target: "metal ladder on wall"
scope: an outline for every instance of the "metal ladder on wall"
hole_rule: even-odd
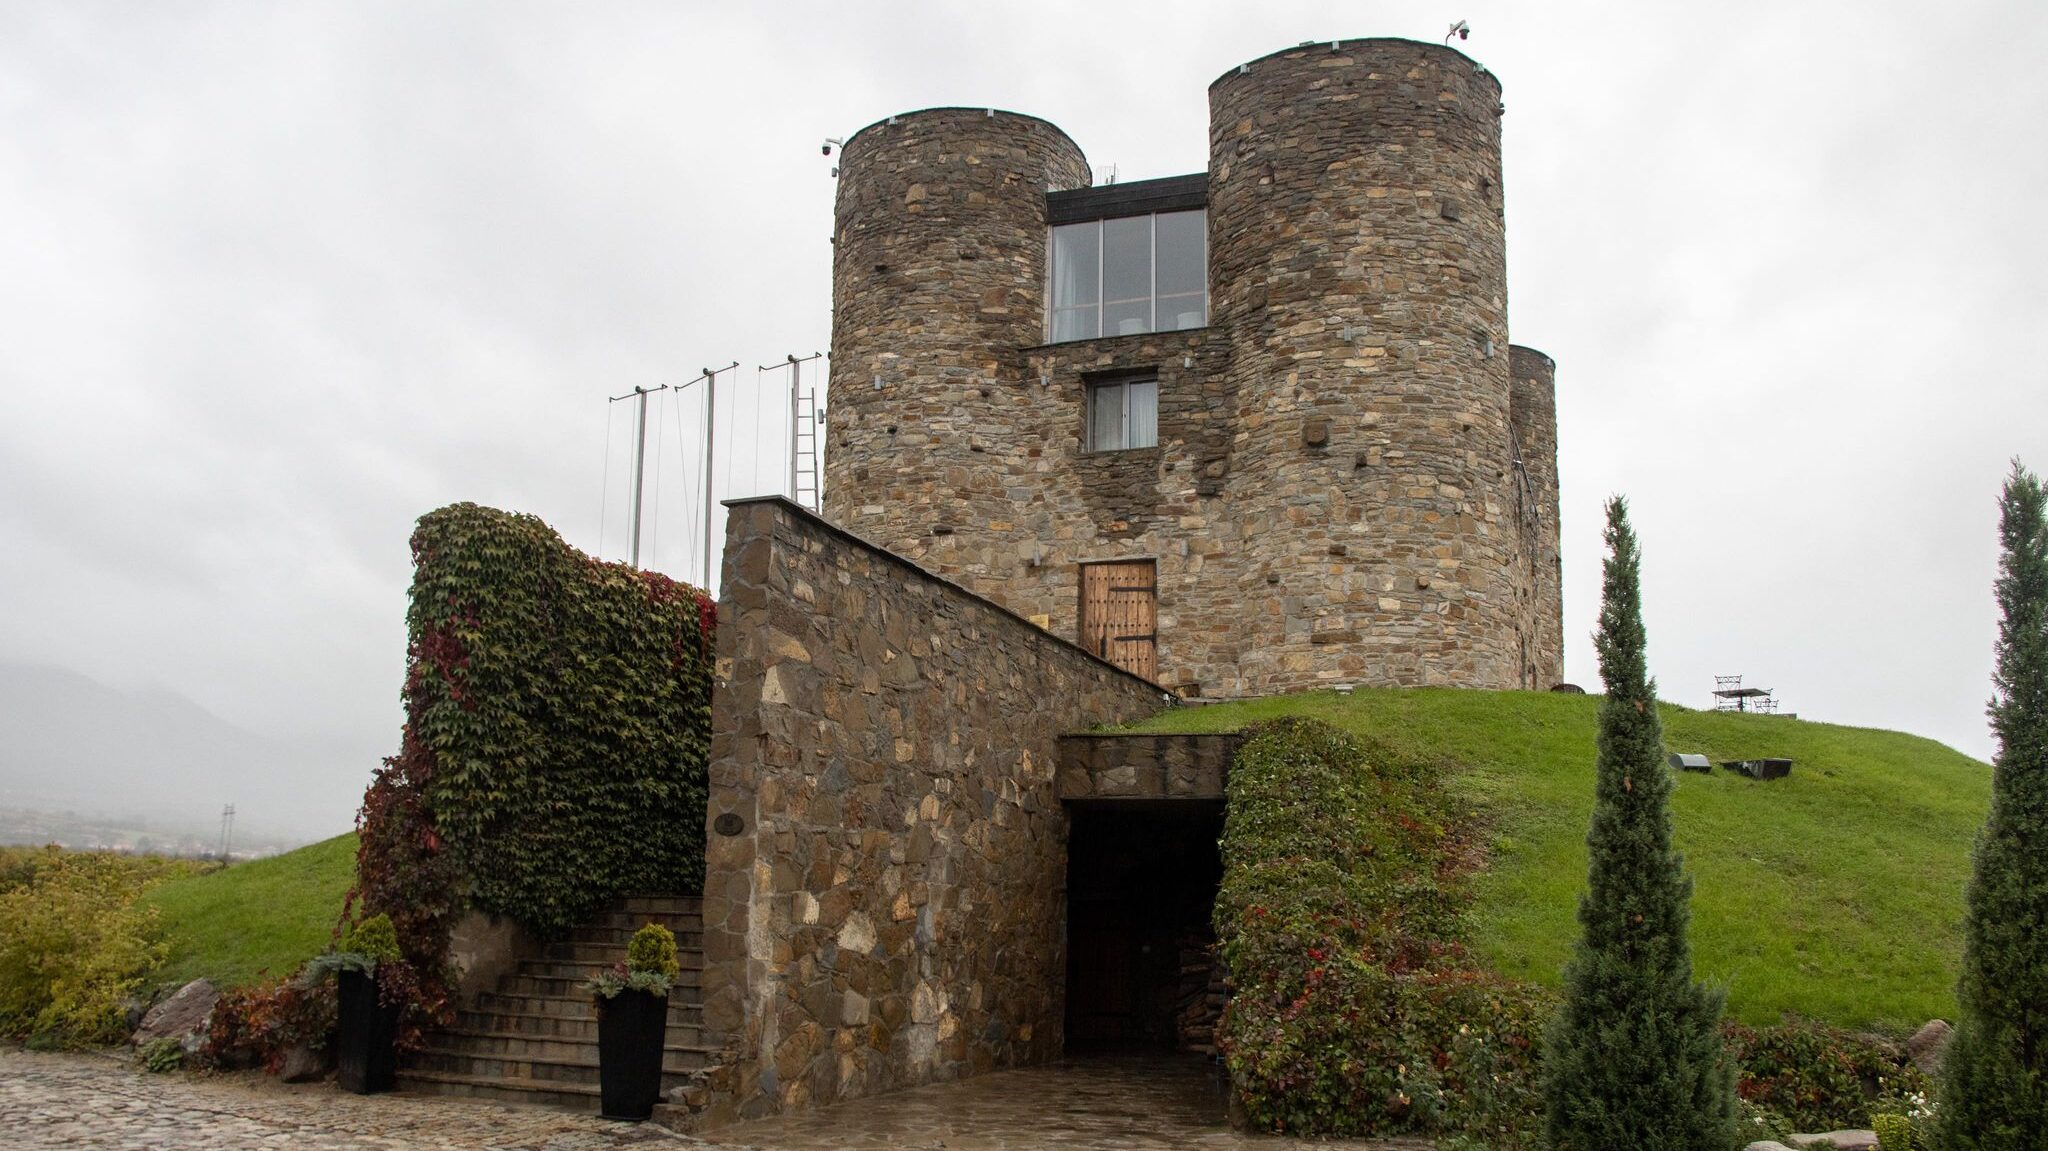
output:
[[[791,418],[790,499],[814,513],[822,510],[822,476],[820,462],[822,415],[817,406],[817,390],[815,383],[807,388],[803,380],[802,364],[823,358],[815,353],[809,357],[789,356]]]

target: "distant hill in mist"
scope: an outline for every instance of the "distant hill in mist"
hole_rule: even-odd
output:
[[[376,761],[316,744],[298,746],[243,729],[168,691],[124,691],[64,670],[0,662],[0,811],[65,812],[170,836],[199,836],[204,843],[217,840],[222,805],[234,804],[237,841],[291,844],[326,838],[347,830]]]

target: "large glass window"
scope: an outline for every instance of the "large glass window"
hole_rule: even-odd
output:
[[[1195,328],[1206,325],[1206,212],[1195,210],[1062,224],[1052,228],[1050,341],[1054,342]]]
[[[1155,447],[1157,443],[1157,380],[1148,378],[1119,380],[1093,384],[1088,390],[1087,441],[1088,451],[1111,451]]]

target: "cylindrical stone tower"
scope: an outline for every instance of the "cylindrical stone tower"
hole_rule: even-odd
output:
[[[1526,598],[1522,624],[1527,646],[1524,687],[1545,691],[1563,679],[1560,528],[1554,361],[1547,355],[1530,347],[1511,347],[1511,419],[1518,453],[1514,462],[1521,476],[1516,503],[1522,526],[1521,580]]]
[[[1370,39],[1294,47],[1236,68],[1212,84],[1209,207],[1213,322],[1231,333],[1238,425],[1230,497],[1245,545],[1241,574],[1248,628],[1270,638],[1242,650],[1239,692],[1254,694],[1346,681],[1510,688],[1523,686],[1516,602],[1507,568],[1515,549],[1498,82],[1454,49],[1411,41]]]
[[[833,309],[824,514],[900,554],[953,576],[958,557],[929,555],[962,522],[1002,521],[1009,511],[1008,472],[993,461],[1009,457],[1024,407],[1040,399],[1022,388],[1023,349],[1043,342],[1047,246],[1046,192],[1087,186],[1091,178],[1083,153],[1061,130],[1039,118],[980,108],[938,108],[891,117],[860,130],[842,148],[835,215]]]

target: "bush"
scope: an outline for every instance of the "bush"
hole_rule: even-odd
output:
[[[675,937],[669,928],[650,922],[637,931],[628,943],[626,963],[630,971],[659,974],[672,979],[680,973],[679,955]]]
[[[379,962],[400,959],[401,953],[391,919],[387,914],[378,914],[357,924],[348,934],[344,949],[361,955],[373,962]]]
[[[1872,1128],[1878,1139],[1880,1151],[1914,1151],[1912,1120],[1904,1114],[1882,1113],[1871,1116]]]
[[[1926,1091],[1926,1080],[1898,1045],[1879,1037],[1856,1034],[1805,1021],[1790,1021],[1779,1026],[1756,1028],[1730,1023],[1722,1027],[1727,1048],[1738,1069],[1737,1094],[1742,1100],[1785,1117],[1799,1131],[1817,1131],[1861,1127],[1873,1101],[1883,1096],[1904,1096]]]
[[[316,1051],[326,1050],[337,1022],[337,997],[333,982],[308,980],[301,973],[223,992],[213,1011],[208,1033],[200,1052],[202,1062],[219,1069],[241,1069],[260,1066],[272,1074],[278,1073],[287,1054],[295,1047],[306,1046]]]
[[[1233,763],[1222,849],[1225,872],[1215,911],[1221,953],[1236,991],[1219,1026],[1219,1043],[1247,1118],[1259,1129],[1298,1134],[1371,1135],[1390,1132],[1521,1131],[1530,1123],[1532,1040],[1541,1008],[1528,992],[1503,985],[1466,956],[1461,942],[1463,894],[1452,882],[1455,842],[1447,830],[1441,790],[1429,765],[1398,760],[1314,720],[1285,720],[1255,728]]]
[[[177,1070],[183,1065],[185,1055],[182,1043],[178,1038],[165,1036],[151,1040],[142,1046],[139,1053],[143,1068],[152,1073],[166,1073]]]
[[[545,935],[558,934],[624,891],[699,892],[702,884],[714,604],[705,593],[654,573],[599,561],[571,548],[536,518],[459,503],[422,516],[411,539],[414,562],[402,746],[374,776],[358,820],[357,886],[347,905],[390,915],[405,963],[408,1009],[401,1044],[449,1015],[448,944],[454,923],[467,907],[503,914]]]
[[[172,869],[165,861],[139,860],[99,853],[71,853],[48,849],[34,859],[31,879],[0,896],[0,1033],[15,1038],[36,1038],[41,1046],[69,1047],[122,1041],[128,1033],[125,1001],[168,954],[154,910],[137,904],[142,890]]]

